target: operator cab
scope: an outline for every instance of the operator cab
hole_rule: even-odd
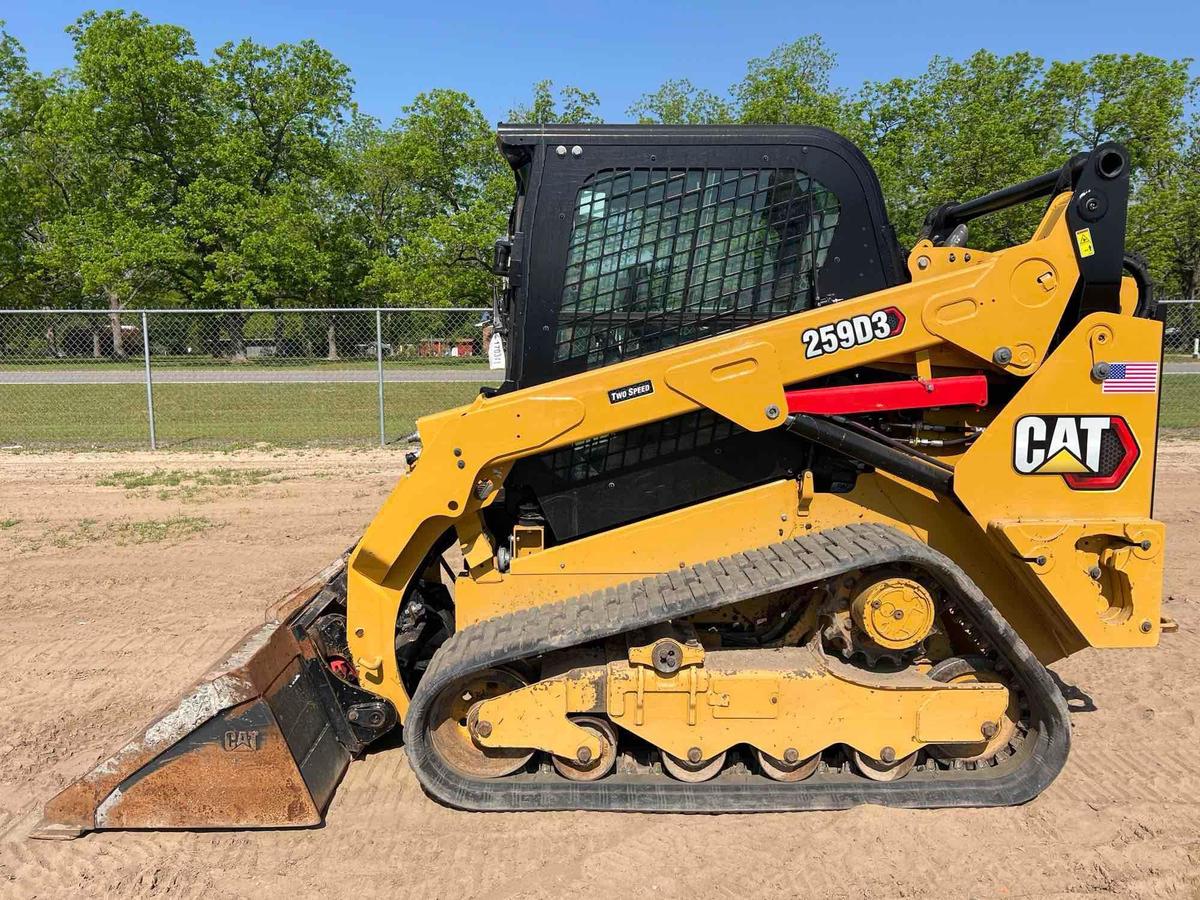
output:
[[[903,255],[887,218],[878,179],[862,153],[846,139],[826,129],[794,126],[749,127],[589,125],[552,126],[500,125],[497,144],[515,172],[517,189],[507,236],[497,243],[494,270],[505,278],[494,319],[506,345],[506,378],[500,392],[526,388],[909,281]],[[820,490],[849,491],[857,472],[838,454],[813,452],[805,443],[782,433],[750,434],[707,409],[583,442],[517,462],[506,482],[505,500],[488,509],[498,534],[515,522],[545,524],[551,542],[564,541],[810,469]]]
[[[554,126],[500,125],[497,144],[516,174],[517,192],[507,237],[498,242],[494,269],[508,280],[495,316],[507,345],[506,389],[523,388],[802,311],[813,306],[877,291],[908,280],[902,254],[886,215],[878,178],[856,146],[828,129],[795,126],[749,127],[587,125]]]

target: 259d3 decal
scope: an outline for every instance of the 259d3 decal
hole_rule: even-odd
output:
[[[1017,420],[1014,431],[1013,452],[1013,465],[1016,471],[1025,475],[1060,475],[1069,487],[1076,490],[1104,490],[1118,488],[1132,469],[1140,454],[1140,448],[1126,420],[1119,416],[1082,416],[1026,415]]]
[[[805,357],[811,359],[896,336],[902,332],[906,321],[904,314],[897,307],[889,307],[867,314],[859,314],[814,328],[806,329],[800,337],[805,345]]]

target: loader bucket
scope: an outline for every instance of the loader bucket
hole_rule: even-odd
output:
[[[49,801],[33,838],[68,839],[99,829],[165,829],[291,827],[319,825],[326,807],[351,758],[370,738],[346,720],[346,709],[356,704],[370,708],[373,731],[380,733],[396,723],[393,710],[328,671],[315,621],[344,600],[344,557],[269,608],[265,623],[249,632],[213,668],[137,736]]]

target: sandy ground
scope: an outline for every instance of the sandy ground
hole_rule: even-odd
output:
[[[351,766],[321,829],[256,833],[107,833],[65,843],[30,841],[42,802],[148,719],[262,616],[265,605],[334,557],[369,519],[399,471],[398,455],[378,452],[0,455],[0,631],[6,675],[0,687],[0,896],[315,896],[675,897],[1176,896],[1200,897],[1200,726],[1200,616],[1199,445],[1174,443],[1161,451],[1157,514],[1171,525],[1165,607],[1182,627],[1156,651],[1089,651],[1055,667],[1066,684],[1077,688],[1073,753],[1062,775],[1040,798],[1020,808],[915,812],[866,807],[838,813],[704,817],[582,813],[470,815],[441,807],[422,794],[400,748],[377,753]],[[178,469],[177,484],[139,485],[128,473],[157,468]]]

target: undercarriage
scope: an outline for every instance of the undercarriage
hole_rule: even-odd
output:
[[[1069,741],[1065,704],[1044,667],[956,565],[920,544],[884,526],[849,526],[558,603],[548,608],[491,619],[458,633],[440,649],[408,712],[406,738],[411,763],[430,792],[451,805],[476,809],[654,809],[688,811],[838,808],[864,802],[906,806],[993,805],[1025,801],[1053,778],[1065,759]],[[901,661],[854,652],[849,662],[832,635],[838,609],[829,600],[862,583],[886,586],[878,611],[917,616],[895,600],[902,589],[940,597],[939,613]],[[734,630],[725,622],[739,608],[762,608],[756,631]],[[866,649],[873,638],[855,625],[853,639]]]

